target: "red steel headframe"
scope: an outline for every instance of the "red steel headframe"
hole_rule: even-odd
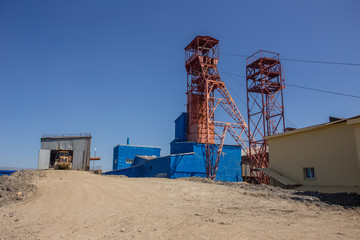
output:
[[[240,146],[247,152],[247,144],[244,143],[248,138],[249,131],[246,123],[226,87],[224,82],[220,78],[217,66],[219,58],[219,49],[218,40],[208,36],[196,36],[185,49],[185,65],[187,73],[187,93],[188,131],[188,140],[205,144],[205,162],[207,178],[215,179],[223,147],[226,134],[229,133]],[[215,121],[215,110],[220,106],[235,122]],[[244,133],[246,137],[241,137]]]
[[[266,168],[270,165],[267,151],[268,147],[268,142],[264,137],[269,136],[284,131],[285,127],[283,100],[283,89],[285,88],[279,56],[279,54],[261,50],[247,58],[246,75],[247,98],[249,137],[249,151],[248,155],[250,160],[250,170],[251,174],[255,179],[257,183],[269,184],[269,178],[257,168]]]

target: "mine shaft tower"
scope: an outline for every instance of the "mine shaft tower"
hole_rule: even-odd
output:
[[[263,183],[268,184],[269,180],[267,176],[257,169],[269,167],[269,160],[267,151],[268,143],[265,137],[284,131],[285,127],[283,100],[283,89],[285,88],[279,56],[279,54],[261,50],[247,58],[246,75],[247,99],[249,138],[249,149],[248,155],[250,162],[250,169],[252,177],[254,177],[257,183]]]
[[[187,73],[187,86],[188,140],[205,144],[205,149],[204,153],[207,178],[215,179],[219,163],[222,157],[222,150],[226,134],[229,133],[242,148],[249,159],[251,176],[256,183],[269,183],[269,178],[257,168],[266,168],[270,165],[267,151],[268,145],[266,137],[280,132],[285,129],[285,124],[283,102],[283,91],[285,87],[281,69],[279,54],[261,50],[247,58],[246,75],[248,119],[247,125],[220,76],[217,67],[219,59],[219,41],[209,36],[196,36],[185,49],[185,65]],[[215,113],[218,108],[222,108],[233,122],[215,120]]]
[[[215,179],[223,147],[226,134],[229,133],[240,146],[244,147],[247,151],[245,142],[248,138],[248,128],[246,123],[226,87],[224,82],[221,79],[217,68],[217,64],[219,59],[219,41],[209,36],[197,36],[185,49],[185,65],[187,73],[187,93],[188,131],[188,140],[205,144],[205,149],[204,153],[207,178]],[[234,122],[221,121],[215,120],[215,112],[220,106],[231,118]]]

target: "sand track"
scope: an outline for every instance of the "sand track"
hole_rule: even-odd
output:
[[[136,179],[94,175],[86,172],[72,171],[47,171],[47,176],[37,181],[36,185],[38,189],[37,193],[28,200],[0,208],[0,239],[359,239],[360,233],[360,208],[346,209],[339,207],[325,207],[321,204],[315,204],[269,196],[265,191],[259,190],[258,194],[251,193],[246,189],[181,180],[159,179]]]

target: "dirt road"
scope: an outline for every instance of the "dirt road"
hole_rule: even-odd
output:
[[[45,177],[39,180],[36,184],[38,191],[34,196],[21,203],[14,204],[0,208],[0,239],[360,239],[360,212],[359,208],[351,209],[345,209],[341,207],[323,207],[322,205],[271,197],[263,193],[252,194],[243,189],[183,180],[157,179],[136,179],[94,175],[86,172],[70,171],[48,171]]]

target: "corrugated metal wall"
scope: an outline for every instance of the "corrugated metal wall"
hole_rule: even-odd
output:
[[[183,142],[187,141],[187,123],[188,125],[187,117],[187,113],[182,113],[175,121],[175,141],[178,141]]]
[[[83,169],[84,165],[84,151],[78,150],[74,150],[73,153],[73,162],[72,169]]]
[[[142,165],[143,167],[143,177],[169,177],[169,171],[171,162],[169,156],[167,156],[165,157],[157,158],[152,160],[144,161]]]
[[[144,174],[142,172],[143,166],[133,166],[135,167],[131,167],[123,169],[111,171],[103,173],[105,175],[123,175],[129,177],[140,177]]]
[[[198,143],[191,141],[187,141],[187,113],[182,113],[175,121],[175,138],[170,144],[170,151],[171,155],[163,157],[159,157],[160,153],[160,149],[148,148],[124,145],[119,145],[114,148],[114,152],[113,171],[104,174],[125,175],[131,177],[165,177],[169,178],[190,177],[195,176],[202,177],[206,176],[204,153],[205,149],[204,144]],[[241,166],[241,146],[236,146],[224,145],[216,178],[216,180],[234,182],[242,181]],[[154,159],[142,158],[135,155],[154,155],[158,157]],[[126,159],[134,159],[133,163],[126,163]]]
[[[90,154],[91,140],[91,136],[75,136],[71,137],[49,137],[41,138],[41,150],[45,149],[46,150],[69,150],[73,151],[73,169],[89,170],[90,164]],[[40,155],[39,157],[39,165],[40,163]]]
[[[136,155],[140,155],[151,156],[160,157],[160,148],[156,147],[133,146],[131,146],[133,145],[119,145],[114,148],[113,165],[113,170],[123,169],[129,167],[133,164],[129,162],[127,164],[126,160],[130,160],[129,161],[134,159]]]
[[[171,156],[171,170],[170,178],[192,177],[206,177],[205,163],[203,158],[199,156],[198,157],[195,153],[193,154],[179,154]]]
[[[206,177],[204,154],[203,156],[204,144],[200,144],[192,142],[188,142],[185,144],[179,144],[186,149],[191,145],[194,152],[190,153],[175,154],[163,157],[157,158],[151,160],[137,156],[135,159],[133,164],[126,168],[106,173],[106,174],[125,175],[129,177],[165,177],[169,178],[190,177],[195,176],[202,177]],[[234,182],[242,181],[241,170],[241,148],[238,146],[233,146],[225,145],[223,149],[223,156],[219,164],[216,180]]]
[[[179,142],[174,144],[176,146],[176,150],[180,152],[185,153],[186,150],[191,148],[194,153],[193,155],[177,155],[172,157],[172,172],[171,176],[172,178],[196,176],[205,177],[206,175],[204,154],[205,150],[205,145],[200,143],[189,142],[183,143]],[[241,147],[239,146],[223,145],[222,155],[219,164],[218,171],[216,176],[216,180],[234,182],[242,181],[241,170]],[[175,150],[172,150],[173,153]]]
[[[242,171],[241,166],[241,147],[239,146],[224,145],[222,152],[222,157],[220,161],[218,170],[217,175],[215,180],[234,182],[242,182],[243,180],[241,172]]]
[[[185,153],[194,152],[194,142],[179,142],[175,140],[170,143],[170,153],[173,154],[178,154]]]
[[[50,160],[50,154],[51,150],[44,149],[40,149],[39,152],[38,169],[47,169],[49,168]]]

